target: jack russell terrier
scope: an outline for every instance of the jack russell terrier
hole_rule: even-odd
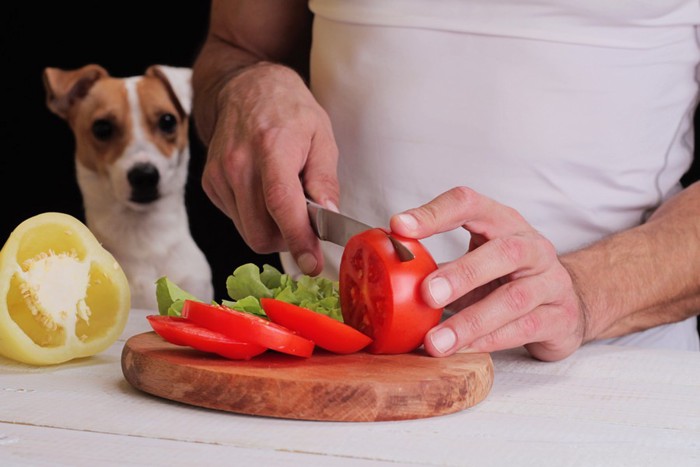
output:
[[[98,64],[90,64],[78,69],[69,70],[47,67],[43,73],[48,108],[68,123],[74,134],[76,176],[83,200],[86,224],[105,248],[113,254],[127,275],[132,295],[132,307],[156,311],[155,280],[164,275],[203,301],[210,301],[213,297],[212,275],[210,265],[192,237],[184,197],[190,154],[188,128],[192,94],[191,83],[191,69],[158,65],[150,66],[142,77],[114,78]]]

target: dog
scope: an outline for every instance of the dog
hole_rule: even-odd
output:
[[[155,65],[148,67],[143,75],[124,78],[113,77],[99,64],[89,64],[71,71],[48,66],[42,71],[48,109],[68,123],[73,132],[75,144],[75,171],[84,206],[86,225],[123,268],[129,281],[133,308],[152,310],[157,308],[155,281],[164,275],[188,292],[207,302],[213,299],[212,272],[207,259],[192,237],[184,195],[189,168],[190,148],[188,131],[192,96],[190,68]]]

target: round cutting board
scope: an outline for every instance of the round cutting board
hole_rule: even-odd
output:
[[[396,355],[374,355],[364,352],[347,355],[332,354],[317,348],[312,356],[306,359],[270,351],[246,361],[235,361],[168,343],[152,331],[129,337],[123,348],[121,362],[123,374],[132,387],[156,396],[196,406],[243,414],[293,419],[333,421],[370,421],[416,419],[453,413],[475,405],[487,396],[493,384],[493,365],[489,353],[459,353],[443,358],[431,357],[421,351]]]

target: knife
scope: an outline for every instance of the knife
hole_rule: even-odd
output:
[[[366,224],[342,214],[325,208],[317,203],[306,198],[307,208],[312,227],[318,238],[341,246],[345,246],[351,237],[362,232],[374,228]],[[410,250],[394,237],[390,234],[387,235],[395,249],[401,262],[409,261],[415,258]]]

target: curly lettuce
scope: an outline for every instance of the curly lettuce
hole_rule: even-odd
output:
[[[303,275],[296,280],[267,263],[261,268],[251,262],[237,267],[226,281],[226,287],[230,300],[224,299],[220,304],[236,310],[266,317],[265,313],[260,304],[260,298],[274,298],[322,313],[342,322],[343,320],[340,305],[338,281],[333,281],[326,278]],[[156,291],[159,313],[163,315],[180,316],[184,299],[199,300],[182,289],[164,276],[156,281]]]

